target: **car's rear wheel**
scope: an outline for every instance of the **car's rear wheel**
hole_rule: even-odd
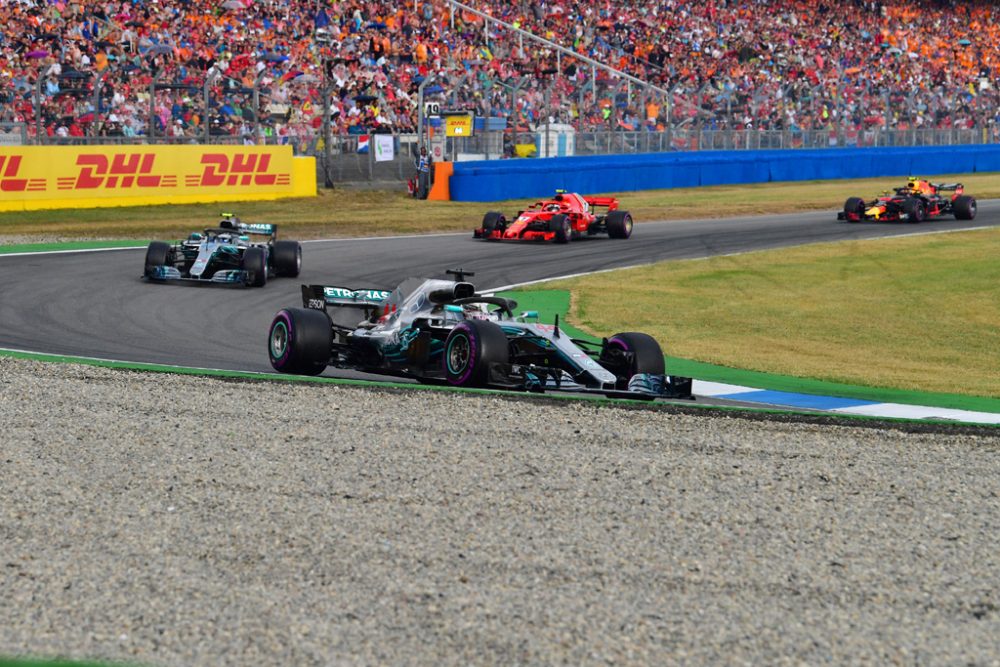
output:
[[[661,375],[665,372],[664,357],[659,343],[650,335],[639,332],[622,332],[609,338],[599,360],[602,365],[616,376],[616,389],[627,389],[630,379],[638,373]]]
[[[149,244],[145,258],[144,271],[144,276],[151,276],[157,267],[165,266],[170,263],[172,249],[170,244],[162,241],[154,241]]]
[[[279,372],[306,375],[317,375],[323,372],[330,358],[332,342],[332,328],[329,318],[325,312],[319,310],[296,308],[290,308],[279,311],[272,322],[268,338],[268,353],[272,367]]]
[[[857,222],[864,219],[865,207],[865,203],[863,199],[858,197],[851,197],[846,200],[844,207],[845,220],[849,222]]]
[[[572,230],[568,216],[561,214],[556,214],[551,217],[549,221],[549,231],[554,233],[554,241],[557,243],[568,243],[572,237]]]
[[[266,253],[264,249],[259,247],[250,247],[245,250],[241,262],[241,269],[247,273],[247,284],[254,287],[262,287],[266,285],[267,279]]]
[[[908,222],[913,223],[918,223],[923,222],[926,218],[926,206],[923,200],[915,197],[909,197],[902,202],[903,213],[907,215]]]
[[[977,203],[974,197],[966,195],[961,195],[956,198],[953,203],[953,211],[956,219],[963,220],[971,220],[975,218],[977,211]]]
[[[613,211],[608,213],[605,219],[605,224],[609,238],[622,239],[626,239],[630,237],[633,227],[633,220],[629,212],[625,211]]]
[[[466,387],[481,387],[488,384],[490,364],[497,363],[505,364],[509,362],[509,348],[507,338],[502,329],[495,323],[482,320],[466,320],[459,323],[453,328],[445,342],[442,362],[446,380],[452,385]]]
[[[302,259],[302,251],[301,244],[296,241],[284,240],[282,241],[276,241],[273,245],[273,257],[274,267],[276,275],[286,277],[296,277],[300,274]]]
[[[483,232],[483,238],[489,239],[495,231],[503,232],[506,227],[506,218],[501,212],[491,211],[484,215],[482,226]]]

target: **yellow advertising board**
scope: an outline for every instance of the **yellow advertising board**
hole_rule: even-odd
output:
[[[447,115],[443,117],[445,124],[445,134],[449,137],[465,137],[472,136],[473,132],[473,118],[472,114],[464,114],[462,115]]]
[[[134,146],[22,146],[0,147],[0,211],[230,201],[316,195],[315,162],[313,158],[294,158],[290,146]]]

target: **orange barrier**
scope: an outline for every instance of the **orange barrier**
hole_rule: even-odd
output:
[[[450,201],[450,178],[454,172],[454,166],[452,162],[437,162],[433,164],[435,169],[433,185],[428,195],[428,200],[446,201]]]
[[[316,195],[315,158],[294,158],[290,146],[139,146],[24,146],[0,147],[0,211],[234,201]]]

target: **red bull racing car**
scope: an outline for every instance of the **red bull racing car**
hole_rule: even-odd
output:
[[[906,185],[867,202],[860,197],[850,197],[845,203],[843,212],[838,213],[838,219],[849,222],[872,221],[901,221],[916,223],[946,215],[952,215],[959,220],[971,220],[975,218],[977,210],[975,197],[964,194],[964,186],[960,183],[932,183],[926,180],[910,177]]]
[[[474,237],[486,240],[527,240],[566,243],[575,238],[605,234],[611,238],[626,239],[632,234],[633,222],[630,212],[619,210],[619,201],[613,197],[587,197],[559,190],[552,199],[537,202],[521,212],[510,222],[503,213],[495,211],[486,212],[480,228],[474,230]],[[599,209],[605,209],[602,215]]]

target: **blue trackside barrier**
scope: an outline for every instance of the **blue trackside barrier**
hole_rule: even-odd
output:
[[[582,193],[600,193],[714,185],[918,175],[922,176],[1000,171],[1000,145],[865,148],[840,148],[805,150],[726,151],[685,152],[464,162],[455,163],[450,183],[451,199],[457,201],[494,201],[506,199],[545,197],[559,188]]]

